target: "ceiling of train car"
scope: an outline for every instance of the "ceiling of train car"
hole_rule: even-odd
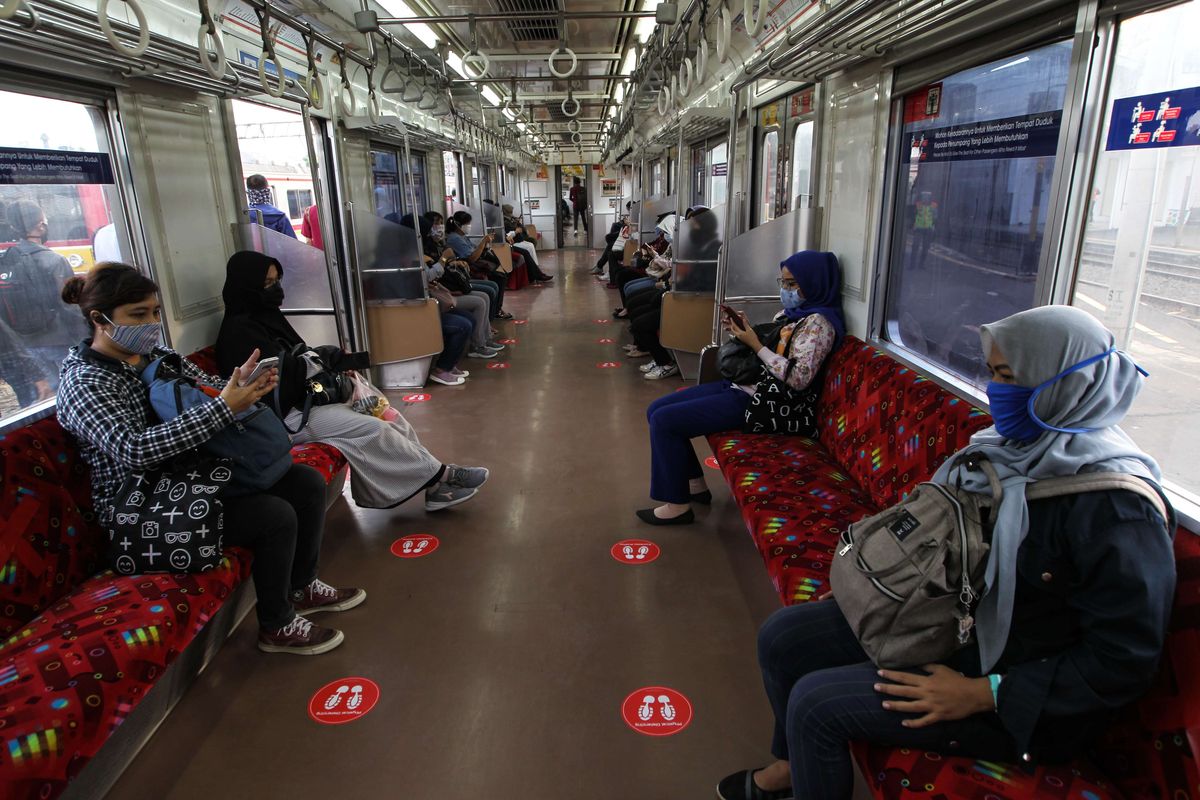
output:
[[[477,119],[498,120],[499,111],[485,96],[507,98],[515,88],[518,105],[527,107],[537,130],[543,131],[551,145],[566,149],[577,148],[567,127],[573,118],[564,113],[563,103],[569,96],[579,101],[578,121],[584,147],[594,147],[601,142],[604,123],[609,117],[614,90],[630,66],[628,51],[639,40],[635,34],[648,35],[653,26],[643,23],[639,29],[637,18],[619,16],[619,12],[653,11],[659,0],[455,0],[435,5],[427,0],[377,0],[383,11],[397,16],[462,17],[473,15],[511,15],[501,20],[430,22],[430,29],[455,52],[466,54],[476,47],[488,56],[491,63],[484,83],[474,85],[456,73],[452,93],[455,108]],[[546,57],[559,46],[567,46],[579,56],[578,68],[568,80],[555,77],[551,72]],[[603,12],[611,17],[577,19],[552,16],[558,13]],[[434,51],[411,35],[402,38],[415,49],[436,60]],[[388,30],[402,37],[405,27],[389,25]],[[569,62],[566,58],[556,62],[561,72]]]

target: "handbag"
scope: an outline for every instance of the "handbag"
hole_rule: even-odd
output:
[[[108,554],[113,570],[121,575],[172,572],[206,572],[218,566],[222,559],[223,504],[220,496],[228,487],[234,474],[234,465],[230,459],[204,458],[192,451],[158,469],[133,473],[127,476],[110,502],[100,511],[99,522],[109,535]]]
[[[718,368],[721,377],[737,385],[749,386],[757,383],[762,371],[762,363],[757,354],[738,339],[732,338],[719,346],[717,358]],[[773,321],[752,326],[762,342],[766,343],[772,340],[777,343],[782,325],[778,322]]]
[[[231,496],[261,492],[276,484],[291,467],[291,440],[281,420],[265,404],[257,403],[235,416],[233,422],[199,445],[200,452],[228,461],[232,470],[226,491]],[[150,403],[156,415],[164,422],[169,422],[189,410],[210,403],[217,390],[204,387],[183,372],[182,360],[178,353],[170,353],[152,361],[141,374],[142,381],[147,385]]]
[[[312,407],[349,402],[353,393],[353,385],[346,372],[337,371],[329,367],[326,358],[319,351],[326,348],[313,349],[301,341],[280,354],[280,375],[273,396],[273,406],[277,416],[282,420],[287,416],[281,397],[281,389],[286,378],[289,382],[299,382],[304,393],[301,410],[302,416],[299,426],[293,429],[284,424],[285,430],[291,434],[297,433],[306,426]],[[300,372],[300,377],[290,375],[292,371]],[[328,349],[336,351],[336,346]]]
[[[436,300],[438,304],[440,312],[444,314],[452,310],[456,307],[456,303],[452,294],[444,286],[437,282],[431,282],[427,285],[430,297]]]
[[[817,417],[816,412],[821,382],[819,373],[804,390],[797,390],[786,384],[794,366],[794,360],[790,356],[795,339],[794,334],[789,340],[787,348],[788,363],[783,380],[778,379],[760,362],[758,379],[754,393],[746,410],[743,433],[776,433],[815,438],[818,433]],[[785,323],[764,341],[764,346],[773,347],[769,340],[774,337],[774,344],[778,344]]]
[[[970,642],[974,626],[973,614],[982,595],[996,507],[1001,503],[1003,489],[992,464],[978,452],[969,452],[960,457],[969,469],[981,469],[987,477],[991,494],[971,492],[958,487],[928,482],[919,484],[900,504],[850,525],[843,533],[830,570],[831,586],[839,608],[874,665],[884,668],[905,668],[939,662]],[[1130,474],[1097,472],[1045,479],[1030,483],[1023,490],[1028,501],[1085,492],[1124,488],[1147,498],[1169,524],[1172,518],[1161,496],[1149,483]]]
[[[470,277],[461,266],[454,264],[450,264],[446,266],[442,275],[437,282],[453,293],[468,294],[473,291],[470,281]]]

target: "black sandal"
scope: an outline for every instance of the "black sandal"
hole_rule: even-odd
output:
[[[728,776],[717,785],[717,796],[723,800],[793,800],[793,792],[789,789],[777,791],[767,791],[760,788],[753,782],[753,776],[758,770],[744,770]]]

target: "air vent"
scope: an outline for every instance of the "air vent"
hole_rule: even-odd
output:
[[[559,41],[560,35],[558,20],[553,17],[535,17],[528,19],[516,19],[504,22],[514,42]],[[498,10],[504,12],[541,12],[562,10],[560,0],[497,0]]]

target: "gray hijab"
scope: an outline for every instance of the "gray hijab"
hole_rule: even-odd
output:
[[[995,524],[984,595],[975,614],[982,668],[989,671],[1001,657],[1010,631],[1016,580],[1017,551],[1028,532],[1029,519],[1024,486],[1040,479],[1091,472],[1120,472],[1160,481],[1160,467],[1118,427],[1144,382],[1133,359],[1120,350],[1055,382],[1038,396],[1034,410],[1045,423],[1062,428],[1097,428],[1090,433],[1074,434],[1045,431],[1033,442],[1023,443],[1003,438],[993,426],[973,435],[969,446],[948,460],[935,474],[932,481],[987,493],[988,482],[981,472],[956,465],[959,454],[970,452],[984,453],[996,469],[1004,489]],[[1113,334],[1086,312],[1069,306],[1042,306],[981,327],[981,338],[985,355],[990,353],[994,344],[1001,351],[1019,386],[1036,387],[1074,365],[1114,348]]]

